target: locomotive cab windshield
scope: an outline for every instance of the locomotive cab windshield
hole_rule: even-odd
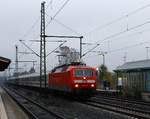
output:
[[[93,70],[89,69],[75,69],[74,74],[75,77],[84,77],[82,76],[88,77],[92,77],[93,75]]]

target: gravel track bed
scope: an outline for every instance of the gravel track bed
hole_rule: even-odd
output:
[[[65,117],[68,119],[128,119],[129,117],[112,112],[101,109],[96,108],[82,104],[78,102],[67,99],[62,99],[64,98],[57,97],[53,95],[43,96],[45,95],[41,96],[38,92],[35,92],[31,91],[23,89],[18,91],[20,92],[20,93],[30,98],[38,103],[39,103],[44,106],[45,106],[50,110],[54,110],[52,111],[56,112]]]
[[[119,105],[124,107],[128,107],[132,109],[137,109],[145,111],[143,112],[148,112],[150,115],[150,106],[137,104],[136,103],[126,102],[125,102],[122,100],[119,101],[114,99],[115,100],[109,99],[105,99],[101,97],[102,98],[92,98],[92,99],[97,101],[100,102],[110,103]]]
[[[26,99],[19,95],[14,92],[7,89],[7,91],[9,94],[10,95],[17,101],[17,103],[21,104],[24,108],[27,108],[25,109],[31,112],[29,113],[32,113],[34,117],[30,117],[32,118],[41,119],[61,119],[44,110],[40,107],[30,102]]]
[[[99,95],[95,97],[92,98],[100,101],[110,102],[111,100],[112,103],[124,106],[133,108],[142,110],[146,111],[150,113],[150,103],[142,102],[143,101],[138,101],[134,100],[136,101],[131,100],[127,100],[122,98],[123,99],[112,98],[100,96]]]

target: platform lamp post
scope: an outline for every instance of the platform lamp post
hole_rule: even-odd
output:
[[[16,77],[18,77],[18,46],[16,45],[15,44],[16,54],[15,67],[15,69]]]
[[[149,56],[148,58],[149,49],[150,47],[145,47],[146,49],[147,54],[146,57],[148,60]]]
[[[103,66],[105,66],[105,54],[107,54],[107,52],[102,52],[98,55],[102,55],[103,57]],[[102,80],[103,82],[104,73],[103,71],[102,74]]]
[[[107,52],[101,51],[90,51],[93,52],[98,53],[98,55],[102,55],[103,57],[103,65],[105,65],[105,54],[107,54]]]
[[[103,66],[105,66],[105,54],[107,54],[107,52],[101,51],[91,51],[97,53],[99,54],[97,55],[102,55],[103,57]],[[102,77],[101,81],[103,81],[103,71],[102,74],[102,76],[101,79]]]
[[[107,54],[107,52],[102,52],[98,55],[102,55],[103,57],[103,65],[105,65],[105,54]]]

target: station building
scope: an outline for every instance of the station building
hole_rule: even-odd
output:
[[[124,93],[136,96],[138,95],[142,96],[144,100],[150,101],[150,60],[142,60],[138,61],[128,62],[120,66],[119,66],[114,70],[117,74],[117,79],[122,79],[122,85],[123,91]]]

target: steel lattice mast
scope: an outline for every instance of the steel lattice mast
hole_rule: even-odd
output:
[[[45,2],[42,2],[41,5],[41,34],[40,38],[41,36],[40,45],[40,87],[44,87],[42,86],[43,84],[43,80],[46,88],[46,50],[45,35]]]

